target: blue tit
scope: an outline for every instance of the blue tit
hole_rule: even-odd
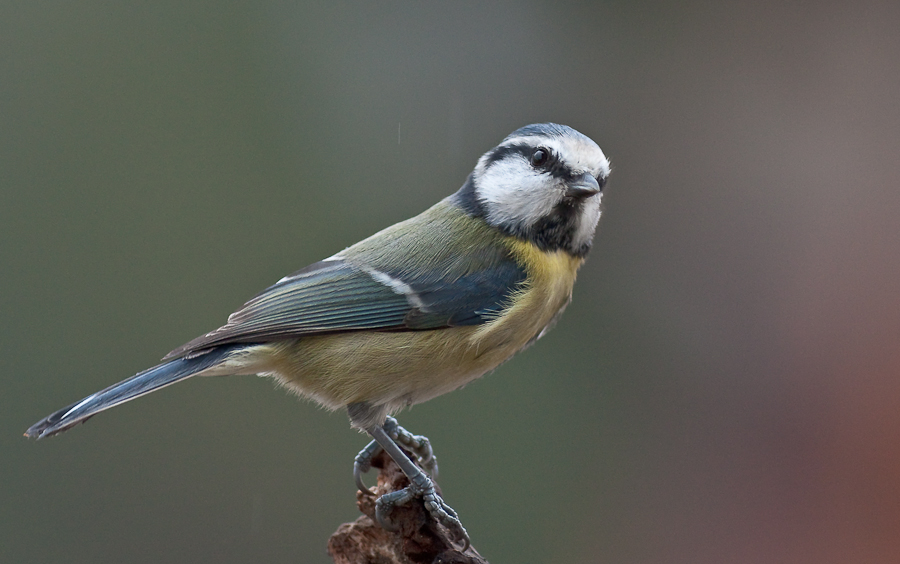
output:
[[[257,375],[270,376],[292,391],[331,409],[347,409],[352,426],[368,433],[375,439],[355,460],[357,484],[374,453],[384,448],[411,480],[408,489],[383,496],[377,504],[379,522],[390,527],[390,507],[418,496],[424,499],[427,510],[459,539],[468,540],[455,512],[436,494],[431,480],[398,449],[397,441],[417,455],[427,470],[435,468],[427,440],[404,431],[389,415],[456,389],[491,371],[543,335],[570,301],[577,271],[589,252],[601,211],[602,190],[610,173],[609,161],[595,142],[568,126],[536,123],[517,130],[481,157],[461,189],[419,215],[389,227],[332,256],[283,278],[229,316],[226,324],[168,353],[160,364],[87,397],[44,418],[26,431],[25,436],[40,438],[58,434],[104,410],[193,376]]]

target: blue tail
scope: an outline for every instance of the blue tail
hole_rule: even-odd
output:
[[[79,401],[48,416],[30,427],[25,433],[26,437],[38,439],[58,434],[86,420],[97,413],[192,376],[218,364],[232,352],[242,347],[218,347],[197,357],[176,359],[150,368]]]

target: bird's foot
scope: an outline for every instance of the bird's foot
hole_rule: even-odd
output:
[[[400,490],[384,494],[377,499],[375,515],[378,522],[385,530],[396,531],[397,527],[392,521],[390,515],[394,507],[406,504],[417,497],[422,497],[425,508],[432,517],[449,531],[452,540],[463,543],[462,553],[469,548],[470,539],[457,514],[442,498],[437,492],[431,479],[430,479],[421,472],[410,480],[410,485]]]
[[[401,445],[415,456],[418,462],[430,476],[436,477],[438,472],[438,465],[429,440],[426,436],[412,434],[404,428],[392,417],[388,416],[382,426],[387,435],[393,440]],[[381,447],[374,439],[358,453],[354,461],[354,478],[357,486],[365,495],[374,495],[362,480],[362,475],[370,470],[372,458],[381,451]]]
[[[422,467],[432,478],[436,478],[438,474],[438,464],[429,440],[428,438],[422,435],[414,435],[398,424],[396,420],[392,417],[388,416],[383,427],[385,431],[393,440],[401,445],[416,456],[418,462]]]

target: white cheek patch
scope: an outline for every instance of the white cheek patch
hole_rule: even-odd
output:
[[[553,208],[559,201],[561,193],[551,187],[552,178],[547,174],[538,172],[531,168],[524,158],[509,158],[491,165],[478,180],[479,195],[485,206],[488,222],[494,225],[503,224],[521,224],[530,225],[552,212]]]
[[[534,169],[529,160],[530,152],[507,151],[497,161],[489,162],[497,150],[487,153],[479,161],[474,173],[477,199],[483,204],[484,217],[490,224],[523,233],[539,224],[542,219],[552,216],[556,208],[564,199],[568,179],[574,179],[584,174],[590,174],[601,182],[609,175],[610,165],[602,150],[590,139],[574,131],[559,131],[551,129],[552,133],[547,135],[523,135],[505,139],[498,150],[514,146],[518,149],[544,147],[552,152],[566,174],[555,177],[547,172]],[[567,226],[571,239],[564,244],[577,251],[589,247],[601,214],[601,193],[580,202],[580,211],[575,217],[571,217]]]

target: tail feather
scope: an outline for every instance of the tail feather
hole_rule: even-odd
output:
[[[46,417],[33,425],[25,433],[26,437],[39,439],[61,433],[102,411],[190,377],[220,363],[232,352],[239,347],[219,347],[194,358],[182,358],[166,362],[141,372],[129,378],[91,395]]]

